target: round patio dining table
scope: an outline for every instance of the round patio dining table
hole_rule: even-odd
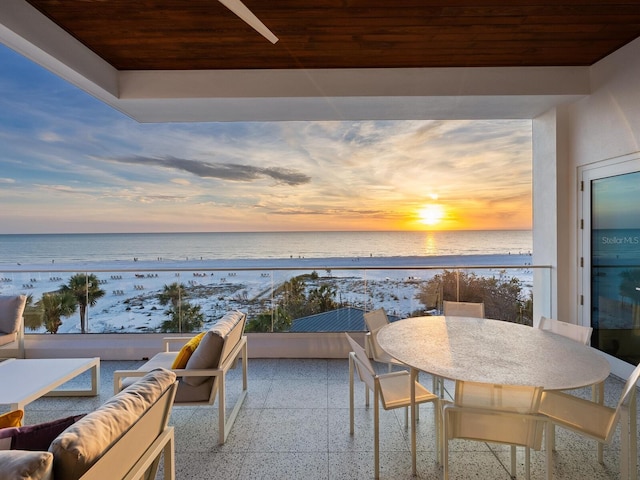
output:
[[[542,387],[547,390],[565,390],[593,385],[603,382],[610,373],[609,363],[597,350],[560,335],[523,325],[491,319],[447,316],[426,316],[409,318],[391,323],[378,331],[377,338],[380,347],[391,356],[410,367],[412,378],[416,379],[419,370],[446,379],[509,385],[524,385]],[[412,471],[416,474],[416,418],[415,405],[412,401],[411,418]],[[415,394],[412,387],[412,399]]]
[[[596,384],[606,379],[610,372],[609,362],[596,349],[559,335],[528,326],[498,320],[464,317],[425,316],[409,318],[391,323],[380,330],[377,337],[379,344],[388,354],[415,369],[448,379],[499,384],[540,386],[547,390],[561,390],[572,389]]]

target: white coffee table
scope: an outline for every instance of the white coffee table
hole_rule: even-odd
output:
[[[31,402],[43,396],[95,396],[99,393],[100,370],[100,358],[33,359],[8,359],[0,362],[0,405],[7,405],[11,410],[22,409]],[[56,389],[60,386],[88,370],[91,370],[91,388],[84,390]]]

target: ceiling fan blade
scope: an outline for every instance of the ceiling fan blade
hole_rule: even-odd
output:
[[[234,13],[241,19],[263,36],[272,43],[275,44],[279,40],[256,16],[239,0],[217,0]]]

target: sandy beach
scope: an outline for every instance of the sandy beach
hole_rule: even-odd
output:
[[[190,302],[201,306],[206,318],[206,326],[211,325],[229,309],[248,311],[249,317],[272,306],[273,290],[294,276],[316,272],[319,278],[312,283],[307,281],[308,287],[316,287],[325,282],[337,288],[337,301],[355,306],[374,308],[384,307],[390,313],[406,316],[423,306],[415,297],[423,283],[445,269],[473,266],[471,270],[478,275],[518,277],[525,288],[531,288],[532,281],[531,256],[527,254],[504,255],[478,255],[411,257],[360,257],[208,260],[188,259],[177,261],[122,261],[0,266],[0,295],[24,293],[32,295],[34,303],[45,293],[57,290],[76,273],[95,273],[105,294],[89,312],[89,331],[93,333],[158,331],[159,326],[166,317],[157,297],[165,285],[178,281],[187,287]],[[80,333],[79,317],[77,313],[69,317],[63,317],[59,333]],[[42,328],[26,333],[45,333]]]

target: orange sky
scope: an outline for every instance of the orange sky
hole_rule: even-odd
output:
[[[239,231],[531,229],[531,121],[375,121],[171,124],[138,124],[16,54],[0,46],[0,82],[4,87],[0,103],[0,233]],[[425,209],[438,210],[438,220]]]

